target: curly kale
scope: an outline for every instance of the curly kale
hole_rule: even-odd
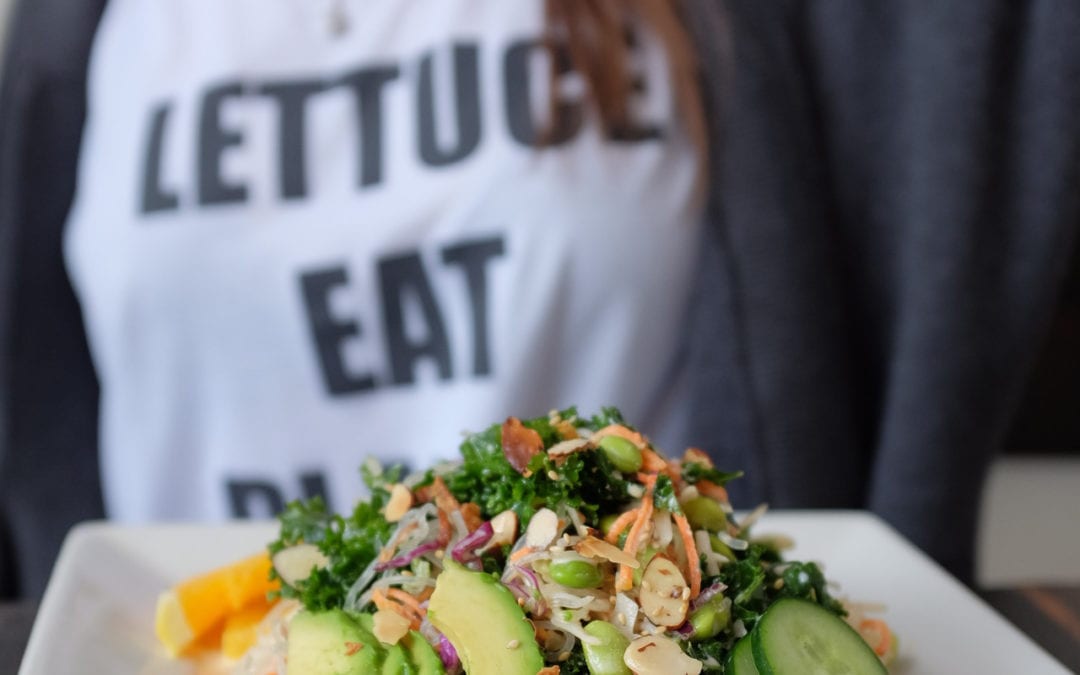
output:
[[[533,457],[528,466],[529,476],[524,476],[516,471],[504,455],[501,439],[501,425],[495,424],[484,431],[468,437],[461,447],[463,461],[460,467],[443,478],[458,501],[477,503],[484,515],[491,516],[511,508],[526,525],[536,511],[545,507],[555,509],[561,506],[579,509],[589,525],[598,526],[599,515],[613,511],[628,501],[628,483],[602,452],[579,452],[557,459],[542,453]],[[522,421],[525,426],[538,432],[546,448],[562,440],[555,426],[547,417]],[[561,413],[564,420],[576,413],[571,409]]]
[[[396,467],[383,474],[367,464],[362,470],[364,479],[372,493],[370,500],[359,502],[348,517],[329,513],[322,498],[316,497],[303,501],[292,501],[279,516],[280,526],[279,538],[269,544],[268,549],[271,555],[285,548],[302,543],[316,544],[329,561],[327,568],[314,570],[299,588],[282,582],[280,593],[282,597],[299,599],[308,609],[321,610],[341,607],[352,584],[375,558],[392,533],[394,526],[385,520],[381,512],[390,496],[385,486],[398,480],[401,471]],[[273,571],[273,578],[281,578]]]

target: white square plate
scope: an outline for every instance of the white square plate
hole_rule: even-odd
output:
[[[89,673],[185,675],[196,672],[191,664],[166,659],[153,634],[154,607],[158,593],[178,580],[256,552],[275,536],[276,524],[262,522],[212,526],[178,525],[127,527],[92,522],[75,528],[65,543],[42,604],[19,674],[44,675]],[[798,545],[787,557],[822,562],[827,578],[840,584],[843,596],[886,604],[888,609],[885,617],[900,638],[900,659],[893,669],[894,675],[949,674],[1069,675],[1066,669],[878,518],[861,512],[795,511],[769,513],[755,529],[755,534],[782,533],[793,537]]]

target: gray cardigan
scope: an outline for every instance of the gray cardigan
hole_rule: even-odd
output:
[[[707,240],[685,352],[695,378],[689,441],[709,449],[723,466],[745,468],[748,476],[731,487],[737,504],[767,501],[774,507],[870,508],[963,578],[970,576],[977,507],[988,464],[1000,447],[1053,308],[1080,217],[1080,3],[1070,0],[934,0],[683,0],[701,56],[713,143]],[[40,595],[63,536],[74,522],[103,515],[97,456],[97,386],[76,302],[61,261],[61,233],[72,194],[85,102],[85,61],[104,0],[24,0],[13,18],[0,100],[0,595]]]

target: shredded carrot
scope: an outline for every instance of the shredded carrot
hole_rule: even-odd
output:
[[[700,594],[701,586],[701,565],[697,549],[689,523],[685,515],[681,514],[673,514],[686,550],[689,577],[691,593],[690,599],[694,599]]]
[[[636,518],[638,514],[638,509],[633,509],[620,515],[612,524],[604,539],[609,543],[616,544],[620,535]]]
[[[642,500],[642,505],[639,509],[633,525],[628,534],[623,550],[626,554],[636,557],[639,542],[643,530],[647,523],[651,522],[654,507],[653,498],[653,489],[655,485],[656,475],[646,477],[647,491]],[[620,564],[615,585],[616,590],[621,591],[629,590],[632,586],[632,568],[625,564]]]
[[[508,562],[514,562],[529,554],[533,553],[538,549],[534,548],[536,547],[526,546],[514,552],[508,556]]]
[[[396,611],[396,603],[391,602],[387,597],[382,589],[375,589],[372,594],[372,601],[379,610],[392,610]]]
[[[729,500],[728,493],[724,487],[707,480],[700,480],[696,485],[699,494],[713,499],[720,502],[727,503]]]
[[[645,447],[642,451],[642,456],[643,460],[642,469],[647,472],[654,473],[664,472],[668,467],[668,463],[654,451]]]
[[[418,629],[423,619],[423,613],[414,599],[406,593],[398,589],[390,588],[385,591],[381,589],[373,590],[372,601],[379,610],[392,611],[407,619],[414,628]],[[407,596],[411,602],[405,602],[401,596]],[[388,596],[393,594],[393,600]]]
[[[874,651],[879,657],[887,654],[891,644],[891,631],[886,622],[878,619],[865,619],[859,623],[859,633],[866,639],[868,631],[872,634],[876,633],[879,637],[877,644],[870,645]]]
[[[415,597],[403,590],[395,588],[390,588],[386,591],[389,597],[403,605],[411,615],[406,617],[412,621],[412,629],[418,630],[427,612],[421,606]]]
[[[422,590],[415,596],[418,602],[423,602],[429,599],[434,591],[434,587],[428,586]]]

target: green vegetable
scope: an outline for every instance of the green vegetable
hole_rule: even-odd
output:
[[[613,624],[603,621],[592,621],[584,627],[585,632],[594,637],[599,638],[600,642],[594,645],[586,643],[582,646],[590,675],[632,675],[631,671],[625,664],[623,660],[623,654],[630,642]]]
[[[682,510],[677,499],[672,481],[667,475],[660,475],[657,479],[655,485],[653,495],[655,507],[658,509],[669,511],[670,513],[681,514]]]
[[[604,453],[615,468],[625,473],[634,473],[641,469],[643,462],[642,452],[634,443],[622,437],[612,435],[603,437],[598,444],[600,450]]]
[[[299,599],[307,609],[314,611],[342,608],[350,586],[376,556],[393,531],[393,525],[384,519],[381,513],[389,494],[385,489],[373,489],[370,501],[358,503],[349,518],[330,514],[321,498],[316,497],[305,502],[297,501],[290,503],[279,517],[281,524],[280,537],[268,546],[271,555],[285,548],[304,542],[316,544],[330,562],[326,568],[314,570],[299,589],[282,582],[281,597]]]
[[[752,645],[752,640],[750,636],[745,636],[737,642],[732,652],[731,659],[728,668],[731,675],[759,675],[753,656]]]
[[[584,515],[586,523],[594,527],[598,526],[601,515],[618,511],[628,501],[626,481],[602,452],[580,452],[571,454],[559,463],[545,454],[535,456],[529,466],[532,475],[527,477],[517,472],[504,457],[501,442],[501,425],[497,424],[478,434],[470,436],[461,446],[463,462],[460,468],[445,477],[448,487],[460,502],[476,502],[484,514],[495,514],[511,508],[519,516],[523,529],[537,510],[549,504],[553,509],[561,505],[577,509]],[[523,421],[523,425],[538,431],[547,448],[562,439],[546,417]],[[577,414],[571,409],[560,413],[564,419]]]
[[[729,625],[731,618],[731,601],[721,595],[717,595],[692,613],[689,620],[694,630],[691,639],[698,640],[713,638]]]
[[[709,467],[704,464],[697,462],[686,462],[682,467],[682,477],[684,481],[690,484],[695,484],[701,480],[706,480],[722,486],[729,482],[742,476],[743,471],[729,472],[725,472]]]
[[[703,529],[713,532],[722,531],[727,526],[727,517],[720,505],[713,499],[706,497],[696,497],[683,504],[683,509],[693,529]]]
[[[878,657],[862,638],[845,622],[821,606],[803,600],[783,599],[771,606],[750,636],[754,661],[761,675],[782,675],[808,673],[820,673],[824,675],[886,675],[887,671]]]
[[[567,587],[581,589],[598,587],[603,579],[603,575],[597,565],[583,560],[551,561],[548,572],[553,581]]]

